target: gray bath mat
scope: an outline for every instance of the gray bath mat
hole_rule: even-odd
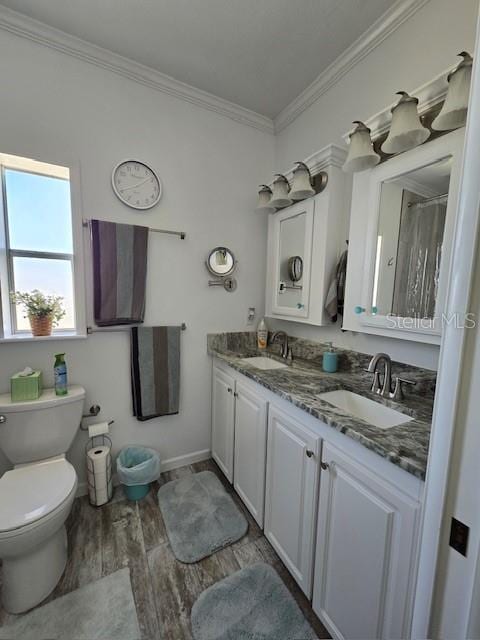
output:
[[[192,607],[191,620],[193,635],[196,640],[311,640],[317,637],[291,595],[274,569],[269,565],[261,563],[245,568],[231,575],[204,591]]]
[[[213,472],[203,471],[168,483],[162,486],[158,493],[159,504],[164,520],[171,547],[178,560],[185,563],[194,563],[208,556],[241,538],[248,530],[248,523],[225,490],[220,481]]]
[[[46,604],[16,618],[14,622],[0,628],[0,638],[7,640],[110,640],[139,640],[141,636],[131,587],[129,569],[124,568]]]

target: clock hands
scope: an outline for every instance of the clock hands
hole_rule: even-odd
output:
[[[121,190],[121,192],[128,190],[133,189],[137,187],[141,186],[149,180],[153,179],[150,176],[141,181],[132,185],[124,187]]]

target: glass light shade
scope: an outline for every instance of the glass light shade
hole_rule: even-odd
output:
[[[312,186],[311,179],[311,175],[307,165],[302,162],[296,162],[296,167],[293,171],[293,181],[291,190],[288,196],[294,201],[299,201],[315,195],[315,191]]]
[[[402,96],[398,103],[392,110],[392,121],[389,133],[387,138],[381,147],[382,151],[387,154],[394,154],[402,152],[420,145],[428,139],[430,135],[430,131],[421,123],[417,109],[418,99],[410,96],[406,92],[402,91],[397,93]]]
[[[292,200],[289,196],[289,184],[287,178],[282,174],[276,174],[275,179],[273,183],[273,189],[272,196],[270,201],[270,205],[278,209],[286,207],[292,204]]]
[[[464,126],[466,122],[473,60],[471,56],[466,52],[462,52],[458,54],[464,58],[457,67],[448,77],[449,86],[445,101],[440,112],[432,123],[432,128],[436,130],[445,131],[455,129]]]
[[[370,130],[362,121],[353,121],[357,126],[350,136],[350,143],[347,158],[343,166],[343,170],[349,173],[360,172],[373,167],[377,165],[380,160],[380,156],[374,151],[372,141],[370,135]]]
[[[256,212],[265,212],[269,213],[275,211],[275,207],[272,206],[271,203],[272,190],[266,185],[260,185],[260,189],[258,193],[258,198],[257,205],[255,209]]]

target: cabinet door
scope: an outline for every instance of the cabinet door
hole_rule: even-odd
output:
[[[265,400],[244,384],[237,381],[236,387],[235,418],[234,482],[234,487],[237,492],[259,525],[263,528],[264,510],[266,447],[266,426],[267,404]]]
[[[233,482],[233,461],[234,439],[234,387],[235,383],[234,378],[214,366],[213,373],[212,410],[212,456],[229,481]]]
[[[329,465],[321,474],[318,519],[318,532],[314,581],[313,608],[335,638],[355,639],[362,638],[409,638],[411,594],[417,524],[418,504],[380,479],[371,472],[331,445],[327,444],[323,448],[323,465]]]
[[[307,597],[311,598],[314,533],[318,492],[318,466],[320,443],[320,438],[312,433],[299,422],[275,407],[269,406],[265,518],[265,534]]]
[[[269,269],[267,285],[267,314],[303,318],[308,318],[309,314],[311,266],[314,210],[314,200],[310,198],[269,216],[269,261],[273,265]],[[291,262],[295,258],[296,269],[292,267]]]

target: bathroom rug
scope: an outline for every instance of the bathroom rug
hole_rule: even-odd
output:
[[[7,640],[140,640],[141,636],[131,586],[129,568],[124,568],[26,613],[17,616],[5,626],[0,627],[0,638]]]
[[[168,483],[160,488],[158,494],[159,505],[162,513],[171,547],[177,559],[185,563],[194,563],[233,543],[245,535],[248,529],[248,523],[215,474],[210,471],[203,471]]]
[[[192,631],[195,640],[280,640],[312,640],[318,638],[290,593],[276,572],[270,565],[259,563],[247,567],[229,576],[205,590],[194,603],[191,614]]]

